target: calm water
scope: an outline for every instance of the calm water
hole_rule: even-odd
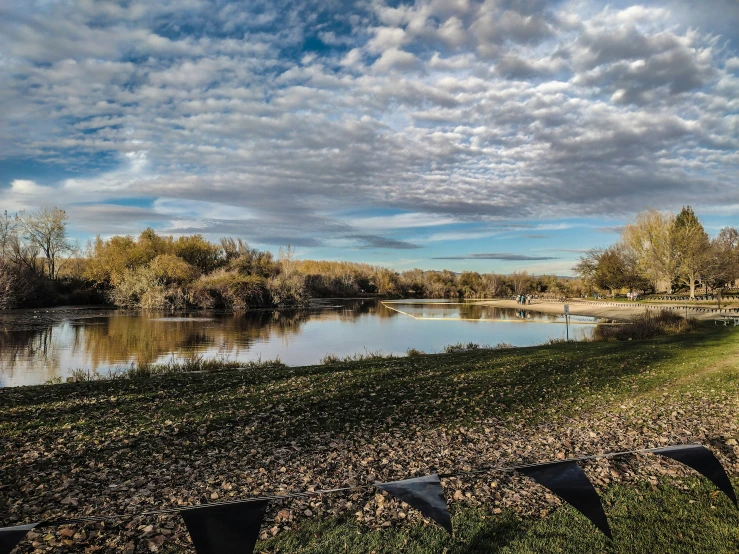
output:
[[[244,361],[279,358],[288,365],[316,364],[327,353],[343,356],[368,351],[402,355],[411,347],[431,353],[441,351],[445,345],[461,342],[494,345],[502,342],[520,346],[539,344],[551,338],[565,338],[563,317],[530,313],[526,311],[440,301],[414,301],[385,303],[373,299],[359,300],[323,300],[308,310],[297,312],[258,311],[243,313],[198,312],[185,314],[131,312],[90,308],[60,308],[45,310],[25,310],[0,313],[0,386],[14,386],[43,383],[55,377],[66,378],[72,369],[81,368],[106,373],[131,362],[161,362],[198,355]],[[595,326],[595,318],[573,317],[575,324],[570,326],[570,338],[579,339],[589,336]]]

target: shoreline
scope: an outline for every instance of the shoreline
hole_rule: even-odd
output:
[[[681,305],[675,305],[665,304],[664,306],[639,304],[626,304],[622,306],[614,304],[607,304],[599,305],[580,300],[571,300],[565,303],[569,306],[569,311],[571,315],[605,318],[620,321],[627,321],[633,316],[642,314],[646,311],[653,311],[663,309],[668,309],[684,311],[685,307]],[[531,305],[522,305],[513,300],[505,300],[482,300],[477,304],[495,307],[504,308],[522,309],[549,314],[563,314],[565,302],[549,300],[533,300]],[[739,312],[730,313],[718,312],[712,308],[694,307],[688,307],[689,316],[691,319],[706,320],[723,319],[725,315],[735,315],[739,318]]]

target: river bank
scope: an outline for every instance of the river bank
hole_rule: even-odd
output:
[[[691,334],[627,343],[576,343],[300,367],[170,376],[160,378],[29,387],[0,390],[0,502],[6,509],[1,525],[10,525],[65,515],[131,513],[131,521],[38,530],[17,552],[187,552],[190,547],[183,524],[176,516],[136,517],[136,513],[148,509],[360,484],[439,472],[697,441],[712,447],[739,486],[739,329],[710,326]],[[444,486],[454,514],[456,538],[447,538],[406,507],[373,492],[296,499],[270,505],[259,552],[486,552],[494,547],[506,552],[603,551],[733,552],[738,548],[736,515],[727,501],[681,467],[653,457],[643,456],[610,462],[602,460],[583,466],[605,497],[617,541],[610,548],[587,522],[529,481],[505,474],[475,479],[444,479]]]

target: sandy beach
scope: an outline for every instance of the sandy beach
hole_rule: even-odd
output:
[[[568,302],[570,314],[574,315],[599,317],[617,320],[628,320],[631,316],[643,313],[648,307],[652,310],[669,307],[669,304],[661,305],[630,304],[616,305],[604,303],[601,305],[573,300]],[[543,313],[550,313],[563,314],[563,303],[558,301],[533,299],[531,305],[526,305],[526,309]],[[723,319],[725,314],[712,311],[703,311],[689,308],[689,317],[704,320]],[[481,304],[505,308],[523,308],[516,300],[492,300],[480,302]]]

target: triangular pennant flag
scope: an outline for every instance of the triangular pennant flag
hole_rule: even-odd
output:
[[[432,475],[386,483],[375,483],[376,487],[387,492],[405,502],[437,523],[451,534],[452,530],[452,525],[440,479],[436,473]]]
[[[21,540],[25,537],[27,533],[38,525],[38,523],[32,523],[34,524],[29,524],[10,527],[6,527],[0,528],[0,554],[9,554]]]
[[[563,461],[522,468],[517,470],[542,485],[571,505],[586,517],[609,538],[613,537],[598,495],[584,471],[573,461]]]
[[[258,500],[198,507],[182,510],[180,513],[184,520],[196,550],[197,554],[251,554],[258,539],[260,527],[268,504],[267,500]]]
[[[735,505],[739,506],[737,503],[737,498],[730,481],[723,467],[720,462],[712,452],[702,445],[677,445],[651,450],[651,452],[673,459],[690,467],[707,478],[731,499]]]

